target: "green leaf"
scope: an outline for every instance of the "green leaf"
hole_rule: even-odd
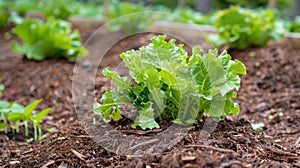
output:
[[[114,112],[112,113],[111,118],[112,120],[117,121],[121,119],[122,117],[121,118],[121,113],[119,108],[116,108]]]
[[[34,109],[39,105],[42,100],[43,99],[38,99],[40,100],[36,100],[27,106],[26,107],[24,111],[24,115],[27,117],[31,116]]]
[[[6,109],[9,105],[10,103],[6,101],[0,101],[0,109]]]
[[[224,116],[225,115],[224,111],[225,105],[225,100],[224,96],[220,95],[214,95],[212,99],[208,107],[208,104],[206,109],[205,107],[205,113],[214,118],[220,118]]]
[[[35,118],[36,121],[39,122],[45,117],[48,115],[51,110],[51,108],[47,108],[38,113],[36,117]]]
[[[101,105],[100,103],[99,103],[95,100],[93,104],[93,110],[95,114],[102,115],[102,113],[100,109],[99,109]]]
[[[254,130],[258,130],[263,131],[265,127],[265,124],[262,122],[259,123],[255,124],[257,123],[252,123],[251,125]]]
[[[197,121],[199,105],[199,96],[196,96],[192,94],[184,94],[183,96],[182,94],[182,99],[180,107],[179,113],[176,119],[172,121],[175,123],[184,125],[189,124],[193,124]]]
[[[8,117],[8,118],[10,122],[15,122],[23,120],[25,120],[25,117],[23,113],[21,113],[13,112],[9,114]]]
[[[115,72],[110,71],[108,67],[106,68],[102,71],[103,75],[109,78],[110,79],[115,81],[115,83],[116,87],[120,90],[124,90],[129,88],[132,85],[130,79],[129,81],[127,77],[121,77]]]
[[[147,103],[146,108],[141,110],[140,113],[138,120],[138,121],[135,122],[132,126],[133,128],[137,128],[135,127],[139,126],[144,130],[148,128],[151,129],[156,128],[160,128],[156,121],[154,119],[154,111],[152,107],[151,108],[151,103]]]
[[[7,123],[0,123],[0,129],[6,128],[8,125]]]
[[[14,112],[24,113],[25,107],[24,106],[14,102],[12,106],[10,108],[11,111]]]

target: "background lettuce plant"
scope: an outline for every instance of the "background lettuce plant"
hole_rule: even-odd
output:
[[[269,10],[255,10],[245,9],[238,6],[233,6],[228,9],[220,11],[216,14],[216,19],[214,25],[217,29],[218,35],[212,34],[208,36],[208,41],[214,45],[219,46],[227,44],[231,47],[239,49],[244,49],[251,46],[262,46],[266,45],[271,38],[277,40],[283,37],[285,30],[283,25],[279,22],[275,22],[275,15],[273,11]]]
[[[79,13],[79,8],[77,7],[78,3],[77,3],[73,0],[44,0],[39,3],[39,11],[43,14],[48,17],[53,17],[59,19],[67,20],[70,16]]]
[[[172,122],[184,125],[191,124],[202,120],[201,117],[204,113],[218,120],[224,116],[230,114],[236,115],[239,111],[239,105],[231,100],[237,96],[236,92],[240,86],[240,81],[239,74],[246,74],[246,67],[238,60],[233,61],[228,53],[224,51],[219,55],[217,50],[210,50],[208,53],[201,55],[202,50],[198,47],[194,47],[192,55],[188,56],[187,52],[183,49],[183,45],[176,45],[175,40],[165,41],[165,36],[157,36],[152,38],[152,43],[137,50],[132,50],[125,52],[120,55],[129,71],[133,81],[125,77],[121,77],[117,72],[111,71],[107,68],[102,71],[104,75],[115,82],[116,88],[108,91],[104,93],[101,99],[101,103],[95,102],[94,107],[94,112],[99,115],[103,116],[104,121],[118,120],[122,117],[120,107],[124,105],[134,106],[138,111],[132,116],[138,116],[133,125],[134,129],[138,126],[144,129],[160,128],[155,119],[160,120],[168,118],[174,119]]]
[[[23,44],[19,44],[15,42],[12,44],[11,48],[14,52],[25,55],[28,59],[32,59],[37,61],[41,61],[45,59],[52,58],[67,58],[65,59],[80,58],[87,54],[87,50],[82,46],[80,39],[80,33],[76,30],[72,31],[71,24],[65,21],[52,18],[49,18],[46,22],[38,19],[24,19],[22,23],[16,26],[12,31],[14,33],[23,40]]]

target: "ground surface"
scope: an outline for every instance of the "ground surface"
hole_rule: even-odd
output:
[[[44,127],[59,131],[47,134],[47,136],[43,141],[30,144],[25,142],[25,138],[21,135],[11,136],[0,132],[0,166],[5,167],[123,167],[231,167],[300,167],[300,62],[299,49],[294,49],[282,43],[278,44],[273,44],[267,47],[252,48],[244,51],[229,51],[234,58],[243,61],[247,68],[247,76],[242,77],[242,84],[237,101],[241,107],[241,113],[236,117],[228,117],[219,123],[216,129],[207,140],[202,141],[200,136],[201,124],[193,126],[189,133],[174,146],[161,154],[136,157],[117,155],[106,150],[93,141],[81,126],[77,119],[72,99],[72,73],[75,63],[62,60],[48,60],[41,62],[37,62],[25,59],[9,51],[10,40],[4,40],[4,34],[8,29],[0,32],[0,77],[6,87],[0,99],[10,101],[16,100],[20,103],[25,105],[36,99],[43,98],[43,102],[38,108],[52,107],[51,113],[44,121]],[[130,38],[121,42],[110,50],[100,65],[102,68],[106,66],[115,67],[120,63],[118,56],[120,52],[131,48],[135,48],[141,44],[145,44],[152,34],[148,34]],[[98,99],[108,86],[109,82],[98,75],[94,92]],[[80,31],[85,42],[96,28],[81,26]],[[254,131],[249,124],[264,122],[265,126],[264,131]],[[126,130],[132,134],[141,136],[145,133],[138,131]]]

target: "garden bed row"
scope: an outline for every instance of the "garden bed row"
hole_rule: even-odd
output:
[[[5,30],[0,33],[0,47],[1,55],[0,70],[1,78],[6,88],[0,98],[9,101],[17,100],[22,104],[27,104],[36,99],[44,98],[40,108],[52,107],[52,113],[45,119],[44,127],[59,131],[51,133],[47,133],[47,137],[41,142],[27,143],[22,135],[11,137],[0,132],[0,166],[5,167],[55,167],[59,166],[68,167],[176,167],[264,167],[272,166],[300,167],[299,157],[300,117],[299,105],[300,99],[300,68],[299,64],[300,60],[298,56],[299,50],[282,43],[273,44],[266,47],[251,48],[243,51],[229,50],[230,54],[236,59],[240,60],[247,66],[247,75],[242,78],[242,84],[237,101],[241,104],[241,113],[236,117],[228,117],[219,123],[217,128],[205,143],[199,139],[201,124],[194,125],[190,132],[173,147],[159,155],[153,155],[137,157],[117,155],[106,150],[93,141],[81,126],[76,115],[72,98],[72,74],[74,63],[62,60],[48,60],[41,62],[27,60],[11,52],[8,45],[11,41],[4,40]],[[116,67],[120,63],[119,53],[140,45],[145,45],[153,35],[148,33],[143,35],[132,36],[121,41],[108,51],[99,68],[96,79],[95,92],[96,97],[100,98],[103,92],[110,86],[110,82],[99,74],[105,66]],[[87,40],[98,27],[98,25],[73,24],[81,31],[83,42]],[[141,136],[141,130],[131,130],[129,125],[124,122],[123,132]],[[251,124],[261,122],[265,124],[264,131],[253,131]],[[183,25],[178,30],[182,31],[187,30]],[[158,30],[162,30],[165,25],[161,25]],[[205,45],[202,41],[197,43],[201,45]],[[170,30],[177,30],[177,28],[170,28]]]

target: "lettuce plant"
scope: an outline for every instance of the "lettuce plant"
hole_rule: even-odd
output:
[[[15,11],[18,15],[23,16],[25,16],[28,12],[35,11],[37,10],[38,2],[38,0],[13,0],[15,1],[10,1],[4,2],[8,8],[10,12],[11,11]]]
[[[5,133],[9,132],[7,131],[9,124],[13,132],[19,133],[19,123],[22,122],[24,123],[25,131],[25,136],[28,136],[28,122],[31,121],[33,125],[34,129],[34,140],[41,140],[43,136],[42,133],[42,126],[41,122],[44,117],[48,115],[48,114],[51,110],[51,108],[47,108],[38,113],[33,113],[34,109],[39,105],[42,100],[40,99],[41,100],[36,100],[27,106],[25,107],[19,104],[15,101],[10,103],[5,101],[0,101],[0,129],[5,129]]]
[[[285,20],[285,24],[288,25],[288,30],[289,32],[298,33],[300,32],[300,16],[296,16],[294,20],[294,21]]]
[[[218,34],[216,35],[212,34],[208,36],[208,41],[214,45],[219,46],[227,44],[231,47],[239,49],[244,49],[251,46],[262,46],[266,45],[271,38],[277,40],[283,37],[285,31],[284,26],[279,23],[280,22],[275,22],[275,15],[273,11],[269,10],[253,10],[241,8],[238,6],[233,6],[228,9],[221,11],[216,14],[216,19],[213,25],[217,28]]]
[[[246,74],[246,68],[239,60],[231,60],[231,56],[224,50],[220,55],[217,50],[211,50],[207,53],[202,55],[203,50],[195,46],[191,56],[185,51],[182,44],[177,46],[174,39],[170,40],[169,42],[165,41],[165,36],[156,36],[151,39],[151,44],[142,47],[138,50],[132,50],[125,52],[120,55],[130,72],[131,80],[126,77],[121,77],[117,72],[111,71],[107,68],[103,69],[103,74],[110,79],[114,81],[116,88],[108,91],[103,94],[101,100],[101,104],[95,101],[94,106],[94,112],[102,116],[105,121],[118,120],[122,117],[120,108],[122,105],[133,106],[137,109],[132,116],[138,116],[132,127],[136,128],[138,126],[144,129],[160,128],[156,120],[171,118],[174,123],[185,125],[194,123],[201,120],[204,113],[219,121],[224,116],[230,114],[236,115],[239,111],[239,105],[230,99],[237,97],[237,91],[240,86],[239,74]]]
[[[65,21],[52,18],[49,18],[46,22],[38,19],[24,19],[22,23],[18,25],[12,30],[17,36],[23,40],[23,44],[19,44],[15,42],[12,44],[11,48],[14,52],[25,55],[28,59],[32,59],[37,61],[41,61],[48,58],[64,58],[69,59],[76,58],[80,58],[86,54],[87,54],[87,50],[82,46],[80,39],[80,33],[75,29],[72,33],[71,24]]]
[[[60,19],[67,20],[70,16],[78,13],[79,12],[79,8],[76,6],[79,4],[75,4],[75,1],[73,0],[63,0],[65,1],[57,0],[44,0],[46,1],[41,1],[41,3],[39,5],[39,11],[48,17],[54,17],[58,19]]]

